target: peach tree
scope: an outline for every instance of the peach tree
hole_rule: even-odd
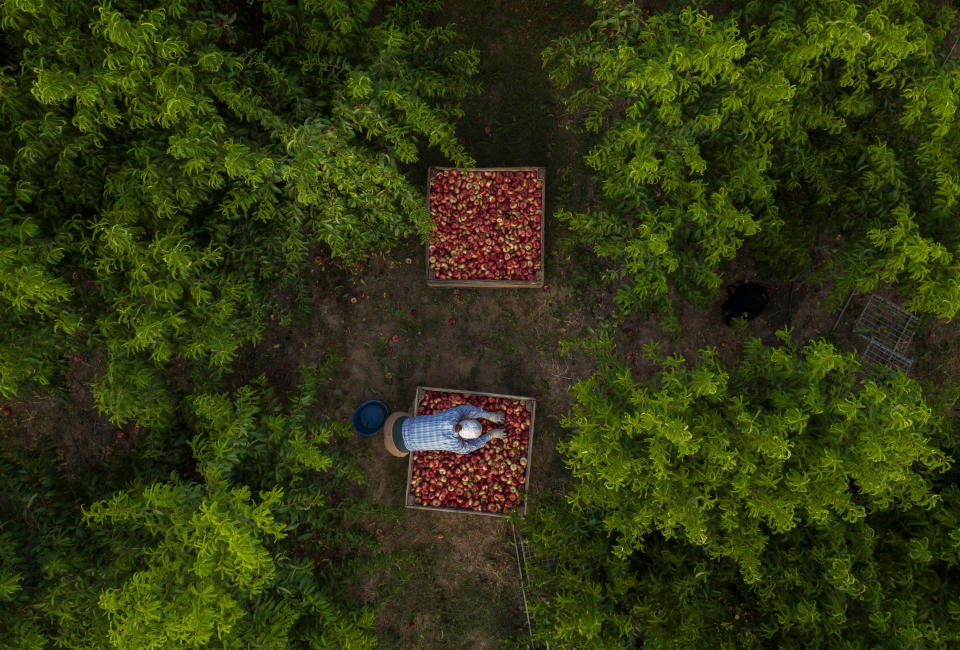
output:
[[[303,286],[309,251],[318,249],[348,263],[430,229],[421,189],[408,182],[403,170],[425,146],[435,146],[458,166],[471,162],[454,135],[453,121],[476,64],[476,52],[453,49],[451,28],[428,26],[425,19],[434,2],[377,3],[373,0],[255,0],[235,15],[222,13],[218,2],[127,0],[115,2],[44,1],[0,4],[7,64],[0,68],[0,248],[0,394],[8,398],[58,379],[65,357],[102,355],[103,370],[93,384],[96,404],[116,422],[162,423],[170,417],[174,397],[165,376],[177,360],[194,367],[224,368],[242,344],[259,339],[267,313],[278,310],[274,291]]]
[[[864,377],[855,356],[840,353],[826,341],[812,341],[800,348],[782,331],[783,345],[771,347],[747,340],[742,364],[728,368],[710,348],[693,364],[677,355],[662,358],[654,345],[647,350],[657,374],[646,383],[638,381],[603,338],[588,343],[598,363],[598,372],[574,385],[575,406],[563,421],[571,435],[558,446],[575,481],[565,500],[538,506],[524,526],[530,543],[541,558],[554,558],[552,566],[536,573],[540,600],[533,611],[544,641],[613,648],[641,638],[653,647],[720,647],[759,644],[798,646],[848,645],[868,647],[894,639],[899,646],[950,646],[960,640],[957,562],[960,558],[958,491],[950,453],[956,451],[956,422],[938,414],[944,404],[925,398],[918,383],[899,373],[879,382]]]
[[[817,0],[734,3],[727,13],[714,16],[701,7],[707,3],[671,3],[681,8],[650,12],[635,3],[589,0],[598,13],[590,28],[557,40],[542,53],[554,83],[567,90],[566,105],[572,116],[600,138],[584,159],[594,171],[599,198],[583,213],[560,212],[577,237],[608,263],[605,278],[618,284],[617,301],[623,309],[671,312],[668,290],[702,305],[721,285],[724,267],[745,245],[766,269],[791,275],[835,251],[821,271],[834,281],[837,296],[853,287],[869,292],[881,283],[892,283],[908,296],[908,309],[951,319],[960,309],[960,225],[955,216],[960,187],[956,162],[960,149],[960,128],[954,118],[959,102],[953,8],[907,0],[864,3],[851,0]]]
[[[361,584],[401,561],[403,553],[384,553],[369,523],[390,514],[356,495],[354,487],[361,475],[355,462],[337,449],[336,438],[350,433],[342,423],[319,421],[313,413],[315,397],[325,386],[323,371],[302,369],[305,380],[286,403],[279,401],[262,378],[231,393],[202,392],[189,396],[190,418],[180,425],[192,432],[193,468],[159,475],[163,462],[128,459],[132,467],[106,470],[114,480],[103,481],[101,467],[70,477],[54,467],[53,455],[21,454],[5,448],[1,462],[8,492],[0,507],[0,603],[2,636],[9,647],[120,648],[299,647],[356,649],[377,647],[372,627],[376,609],[386,593],[359,598]]]

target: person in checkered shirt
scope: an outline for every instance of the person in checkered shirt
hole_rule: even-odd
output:
[[[505,429],[494,429],[483,435],[481,423],[475,418],[485,419],[497,424],[504,424],[505,414],[489,412],[471,405],[460,405],[439,413],[412,417],[401,416],[392,422],[391,430],[384,432],[385,436],[391,436],[394,447],[403,455],[410,451],[442,450],[460,454],[467,454],[482,448],[490,439],[503,439],[506,434]]]

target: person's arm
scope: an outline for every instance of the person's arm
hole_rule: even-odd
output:
[[[486,433],[473,440],[465,440],[459,439],[459,448],[453,451],[454,453],[463,454],[468,454],[481,448],[491,439],[490,433]]]
[[[479,418],[483,418],[494,422],[503,423],[504,419],[504,414],[489,412],[472,405],[466,404],[451,408],[449,412],[455,412],[457,416],[458,420]]]

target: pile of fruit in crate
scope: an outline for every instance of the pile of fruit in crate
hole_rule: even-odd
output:
[[[430,185],[430,214],[434,225],[428,255],[430,269],[438,280],[467,279],[534,280],[541,265],[541,231],[543,208],[543,183],[536,171],[450,170],[437,170]]]
[[[495,513],[507,513],[519,507],[524,500],[531,422],[531,415],[524,402],[510,399],[446,392],[426,391],[416,415],[439,413],[459,404],[471,404],[491,412],[506,413],[505,425],[498,425],[482,419],[484,433],[495,428],[506,428],[506,437],[501,440],[492,440],[479,450],[469,454],[458,454],[444,451],[414,452],[410,487],[415,505],[452,508]]]

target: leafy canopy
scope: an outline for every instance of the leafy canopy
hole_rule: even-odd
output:
[[[562,422],[572,435],[558,446],[576,482],[565,502],[546,503],[524,527],[539,555],[555,559],[553,567],[537,574],[544,599],[535,612],[545,641],[621,648],[626,639],[644,637],[655,647],[699,647],[792,639],[798,645],[818,645],[839,640],[865,648],[893,636],[903,643],[949,644],[959,639],[956,562],[960,557],[958,494],[954,480],[943,477],[954,461],[948,453],[956,427],[927,402],[918,383],[899,373],[879,383],[862,377],[857,359],[820,340],[797,347],[783,330],[781,346],[769,347],[754,339],[745,342],[743,363],[729,368],[708,348],[693,365],[678,355],[663,358],[654,344],[645,351],[659,371],[647,384],[638,381],[603,336],[584,342],[599,364],[595,374],[574,384],[575,406]]]
[[[197,367],[224,368],[242,344],[259,339],[267,313],[279,311],[273,290],[305,285],[307,253],[321,244],[337,259],[354,261],[410,235],[426,236],[429,226],[421,190],[406,180],[403,165],[415,160],[422,146],[435,146],[459,166],[470,162],[454,135],[452,122],[476,64],[476,52],[452,49],[450,27],[427,27],[420,17],[433,3],[414,2],[384,9],[374,2],[258,0],[237,17],[220,13],[216,2],[126,0],[102,3],[44,0],[0,3],[0,19],[10,64],[0,69],[0,289],[0,394],[10,397],[54,380],[64,368],[63,356],[93,351],[103,354],[104,370],[93,385],[97,405],[116,422],[162,423],[171,417],[173,398],[164,373],[176,359]]]
[[[736,3],[728,14],[713,15],[692,5],[645,15],[637,4],[592,0],[598,16],[589,29],[558,39],[542,53],[555,84],[568,89],[567,108],[601,139],[585,157],[603,191],[595,206],[583,213],[560,212],[577,237],[611,262],[605,279],[620,282],[617,300],[623,310],[660,310],[671,315],[668,291],[674,287],[682,297],[702,304],[721,285],[724,266],[748,243],[757,261],[774,271],[793,274],[812,265],[811,248],[840,240],[839,253],[823,275],[834,278],[837,295],[852,287],[868,292],[884,281],[900,286],[910,309],[951,319],[960,309],[960,225],[955,217],[960,185],[956,162],[960,146],[960,129],[953,117],[960,102],[957,65],[948,57],[956,14],[952,8],[906,0],[863,3],[850,0],[816,0]]]
[[[196,469],[150,480],[131,480],[130,466],[114,472],[122,489],[105,497],[96,496],[97,477],[67,478],[46,458],[5,451],[0,463],[14,493],[2,503],[0,530],[0,607],[4,639],[13,647],[116,648],[300,647],[357,649],[377,647],[372,625],[382,593],[367,602],[356,597],[358,585],[399,562],[403,553],[384,553],[361,519],[389,515],[365,499],[349,496],[361,473],[353,460],[336,449],[335,438],[352,435],[343,423],[319,422],[311,412],[329,377],[329,368],[301,369],[305,379],[286,405],[279,402],[262,377],[232,393],[194,393],[190,398],[192,441]],[[137,466],[147,462],[143,457],[132,459]]]

